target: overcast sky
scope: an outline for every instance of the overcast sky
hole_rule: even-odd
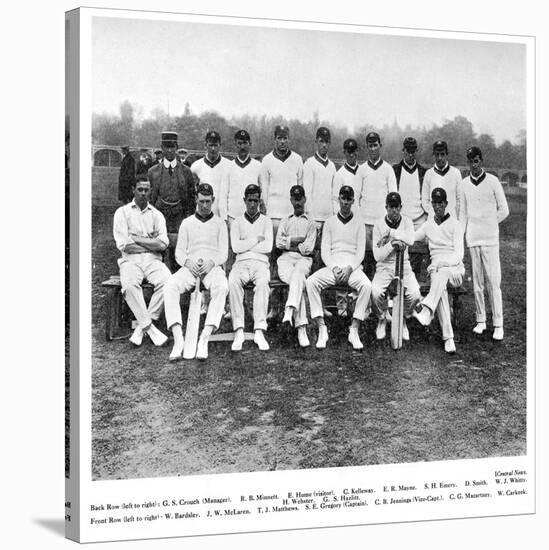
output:
[[[93,110],[97,113],[118,113],[121,101],[129,100],[147,116],[156,108],[169,109],[171,115],[181,114],[187,101],[195,114],[212,109],[227,117],[243,114],[276,115],[308,121],[317,110],[321,119],[353,129],[368,123],[380,126],[393,123],[430,126],[462,114],[473,123],[475,132],[492,134],[499,145],[505,138],[515,142],[517,133],[526,127],[526,47],[513,43],[412,37],[260,27],[110,18],[95,18],[93,28]]]

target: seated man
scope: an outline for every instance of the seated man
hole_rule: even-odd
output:
[[[168,338],[154,326],[153,321],[159,319],[163,306],[163,288],[171,273],[162,260],[162,252],[168,247],[168,238],[164,216],[148,202],[151,190],[149,181],[139,181],[133,188],[134,198],[131,202],[117,209],[114,216],[113,232],[117,247],[121,252],[121,258],[118,260],[122,293],[138,324],[129,341],[138,346],[142,344],[143,333],[147,333],[155,345],[162,346]],[[144,279],[155,287],[148,307],[146,306],[141,285]]]
[[[307,334],[306,327],[308,322],[304,291],[306,277],[310,274],[313,258],[317,231],[315,222],[305,214],[305,204],[306,200],[304,188],[299,185],[294,185],[290,190],[290,200],[294,209],[294,213],[281,219],[276,238],[276,247],[283,252],[277,260],[279,278],[289,285],[288,297],[286,302],[283,322],[297,327],[299,343],[302,348],[310,345]]]
[[[196,359],[204,359],[208,358],[208,341],[213,330],[218,328],[223,312],[228,289],[227,281],[222,266],[227,259],[228,247],[228,237],[225,222],[211,212],[214,199],[212,186],[203,183],[198,185],[197,192],[196,210],[195,214],[184,219],[179,229],[175,253],[176,262],[182,267],[170,277],[164,289],[166,322],[174,337],[174,345],[169,358],[171,362],[181,358],[184,346],[180,300],[180,295],[195,288],[196,278],[200,276],[203,286],[210,291],[210,301],[204,327],[197,346]]]
[[[325,348],[328,340],[328,332],[324,321],[321,297],[321,292],[324,288],[338,284],[347,284],[356,290],[358,294],[348,338],[354,349],[362,349],[363,345],[359,338],[358,331],[360,324],[366,317],[366,310],[370,300],[371,286],[370,282],[362,270],[362,263],[365,251],[365,232],[364,221],[357,216],[353,215],[351,208],[354,201],[354,191],[352,187],[345,185],[339,189],[339,212],[327,220],[324,225],[321,243],[321,257],[326,267],[319,270],[310,276],[306,282],[306,286],[310,304],[311,315],[318,325],[319,332],[316,348]]]
[[[402,340],[409,340],[409,334],[405,319],[411,316],[415,306],[421,298],[420,289],[415,276],[411,268],[408,255],[408,247],[414,244],[414,226],[412,220],[401,215],[402,202],[399,194],[391,191],[386,198],[386,207],[387,215],[377,221],[373,229],[373,252],[376,262],[376,268],[375,275],[372,281],[372,301],[378,313],[378,323],[375,336],[379,340],[385,339],[388,301],[386,295],[387,288],[395,276],[396,255],[399,250],[404,255],[402,283],[404,287],[404,314]]]
[[[463,241],[463,229],[459,220],[445,211],[448,204],[446,191],[442,188],[434,188],[431,195],[431,204],[435,215],[414,233],[415,241],[427,238],[430,251],[431,263],[428,268],[431,281],[430,291],[421,303],[422,307],[420,313],[414,312],[414,315],[422,325],[426,326],[430,324],[436,310],[442,331],[442,335],[447,353],[455,353],[454,333],[452,328],[447,289],[447,284],[456,287],[461,286],[465,269],[463,263],[464,246]]]
[[[231,226],[230,237],[231,245],[236,257],[229,276],[229,299],[235,336],[231,350],[236,351],[241,351],[244,340],[244,286],[251,280],[254,284],[253,314],[254,320],[254,341],[261,350],[265,351],[270,348],[263,334],[267,327],[267,314],[270,290],[269,285],[270,278],[269,255],[273,246],[273,228],[271,219],[260,213],[259,208],[261,196],[261,190],[258,184],[249,184],[245,189],[243,198],[246,208],[244,214],[235,218]]]

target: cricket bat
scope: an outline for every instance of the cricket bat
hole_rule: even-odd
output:
[[[403,270],[404,251],[402,250],[398,250],[396,255],[395,270],[396,295],[393,299],[393,303],[391,329],[391,347],[396,350],[402,347],[403,318],[404,302]]]
[[[191,295],[190,300],[186,328],[183,356],[184,359],[194,359],[196,354],[199,331],[200,315],[202,300],[202,294],[200,290],[200,278],[197,275],[195,288]],[[200,259],[198,263],[201,263]]]

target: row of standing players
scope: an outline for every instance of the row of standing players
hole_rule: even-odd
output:
[[[300,220],[301,231],[308,224],[320,229],[330,220],[337,219],[344,231],[339,231],[338,222],[330,222],[336,232],[331,237],[332,253],[340,253],[339,246],[347,246],[339,233],[348,235],[351,225],[364,228],[365,247],[358,246],[367,266],[379,265],[373,278],[373,303],[379,314],[377,337],[384,335],[386,316],[376,302],[376,290],[381,279],[388,279],[395,263],[390,261],[391,251],[410,247],[413,269],[416,258],[421,259],[426,238],[431,252],[431,292],[438,288],[433,278],[439,267],[445,272],[451,267],[463,268],[463,230],[471,253],[476,310],[476,334],[486,330],[486,315],[484,303],[484,270],[491,304],[495,340],[503,338],[503,317],[501,304],[498,224],[509,214],[506,200],[499,180],[482,169],[482,152],[475,146],[466,152],[472,173],[462,181],[460,171],[448,164],[446,142],[438,141],[432,146],[436,164],[428,171],[415,162],[416,141],[407,137],[403,143],[403,160],[393,168],[380,157],[380,136],[372,132],[365,137],[369,160],[360,167],[356,161],[357,142],[351,138],[344,142],[346,161],[338,173],[327,155],[330,139],[329,130],[320,127],[316,136],[317,153],[303,165],[300,156],[288,149],[289,132],[287,127],[279,126],[275,130],[275,148],[255,167],[249,155],[251,141],[247,131],[241,130],[235,134],[238,157],[232,162],[219,156],[219,135],[213,131],[206,135],[206,156],[193,164],[190,171],[176,159],[177,135],[172,132],[162,132],[163,161],[148,171],[147,199],[162,213],[166,223],[168,238],[177,263],[192,274],[191,262],[204,255],[199,247],[193,257],[177,258],[178,238],[183,228],[182,219],[192,213],[185,209],[195,202],[195,178],[212,189],[211,214],[219,212],[231,230],[231,243],[238,260],[265,261],[254,257],[255,250],[236,252],[240,245],[232,238],[235,221],[248,217],[246,200],[241,199],[249,185],[257,185],[262,199],[258,206],[264,208],[271,223],[277,244],[281,220]],[[424,325],[429,322],[438,307],[447,351],[454,352],[453,334],[445,328],[443,309],[447,308],[446,282],[444,290],[436,301],[430,294],[423,302],[424,308],[417,316]],[[389,225],[409,220],[414,231],[430,228],[435,230],[431,236],[426,234],[413,245],[409,231],[406,238],[383,235],[373,235],[378,220]],[[325,239],[326,231],[322,231],[322,258],[337,282],[351,283],[363,270],[353,263],[330,266],[325,257]],[[339,211],[334,215],[334,191],[344,187],[353,191],[350,209],[352,223],[341,221],[342,193],[337,192]],[[367,299],[358,300],[348,338],[356,349],[362,347],[357,332],[363,301],[367,312],[370,291]],[[296,215],[288,198],[289,190],[298,185],[303,190],[304,212]],[[122,289],[131,308],[122,268],[138,252],[129,251],[118,237],[117,244],[122,253],[121,270]],[[175,342],[171,357],[176,358],[183,342],[180,323],[170,324],[167,302],[166,314]],[[236,334],[232,349],[238,349],[242,346],[243,327],[238,327],[239,316],[233,311],[239,307],[230,300]],[[407,279],[407,315],[414,314],[413,303],[420,299],[415,285]],[[327,334],[322,315],[314,315],[313,298],[310,311],[319,325],[318,347],[326,346]],[[448,253],[449,226],[461,232],[461,251],[452,236],[452,261],[442,258]],[[207,316],[205,330],[200,341],[198,356],[207,356],[207,340],[216,323],[209,325]],[[131,341],[140,342],[143,332],[152,333],[148,328],[154,318],[151,314],[140,323]],[[444,193],[443,219],[438,218],[432,194],[435,188]],[[255,322],[256,342],[261,349],[269,348],[263,334],[264,324]],[[395,206],[385,200],[398,189],[399,206],[393,222],[389,210]],[[205,234],[206,221],[200,219],[200,200],[196,200],[195,219],[200,220],[195,232]],[[447,273],[450,284],[460,284],[463,274]],[[306,330],[297,328],[300,345],[308,345]],[[310,260],[310,255],[290,246],[286,251]],[[296,326],[302,327],[297,301],[293,315]],[[160,287],[151,301],[153,308],[159,300]],[[261,302],[256,286],[254,308]],[[379,214],[379,203],[387,209],[385,216]],[[285,253],[277,260],[280,279],[284,277],[279,264]],[[431,196],[428,207],[424,201],[427,190]],[[263,241],[259,248],[271,250]],[[135,208],[137,199],[125,208]],[[142,270],[139,282],[148,276]],[[199,271],[205,282],[207,272]],[[247,229],[241,222],[234,227]],[[292,239],[305,237],[297,233]],[[290,287],[289,301],[294,294]],[[286,308],[285,321],[290,316]],[[361,238],[359,232],[352,238]],[[452,263],[458,255],[460,261]],[[237,240],[247,240],[238,235]]]

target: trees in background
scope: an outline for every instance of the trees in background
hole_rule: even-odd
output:
[[[120,104],[119,115],[94,114],[92,122],[92,140],[94,144],[117,146],[128,144],[135,147],[155,147],[159,145],[160,131],[168,129],[178,131],[180,138],[180,146],[194,150],[203,150],[205,133],[209,130],[217,130],[222,138],[222,151],[234,152],[233,135],[239,128],[247,129],[252,137],[252,153],[264,154],[273,148],[273,128],[278,124],[286,124],[290,129],[291,147],[305,158],[313,154],[315,131],[320,126],[328,126],[332,135],[331,158],[343,158],[342,144],[347,137],[354,137],[360,143],[359,160],[366,159],[364,143],[365,135],[372,130],[380,134],[383,144],[382,157],[391,162],[397,162],[401,157],[402,139],[409,135],[415,137],[419,146],[417,157],[420,162],[429,166],[432,162],[432,143],[439,139],[448,141],[450,163],[461,166],[466,165],[466,149],[475,144],[482,149],[486,164],[492,167],[526,169],[526,133],[523,129],[516,137],[518,143],[514,144],[507,140],[497,147],[493,136],[486,134],[476,135],[472,124],[466,117],[460,116],[431,127],[414,127],[407,125],[402,129],[396,120],[381,127],[366,123],[358,125],[351,133],[345,126],[338,126],[319,118],[318,112],[314,113],[312,120],[305,122],[298,120],[287,119],[281,116],[253,115],[248,114],[228,119],[213,110],[194,115],[187,103],[181,116],[170,116],[162,109],[155,109],[148,118],[140,118],[136,109],[128,100]]]

